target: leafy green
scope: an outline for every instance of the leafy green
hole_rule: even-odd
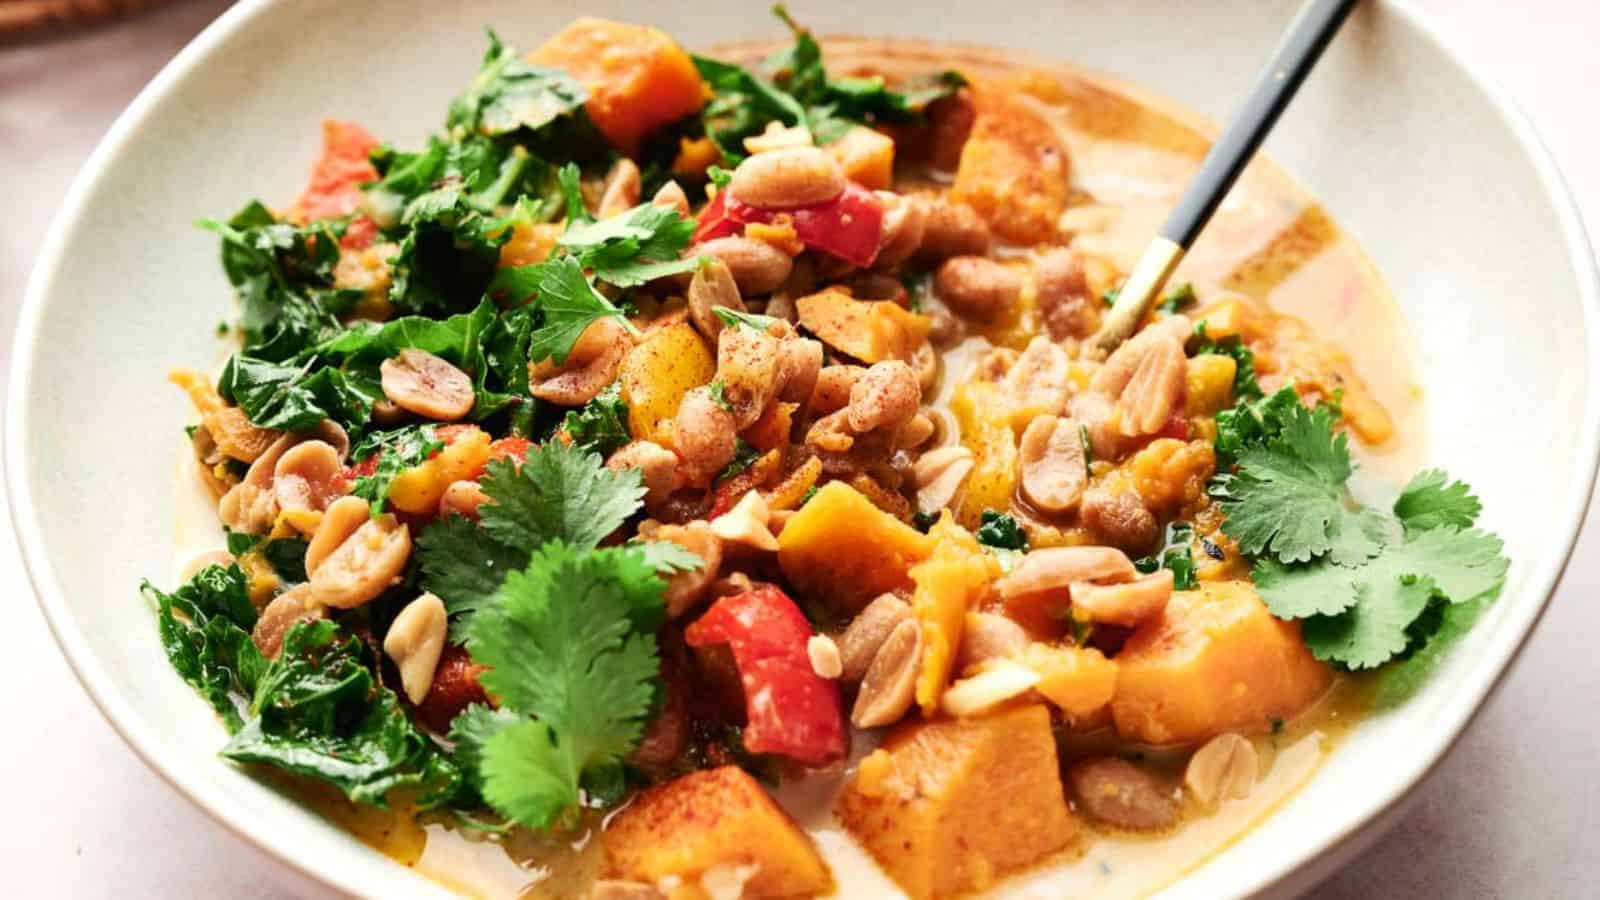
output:
[[[479,72],[469,89],[451,103],[446,126],[492,137],[515,134],[521,139],[542,150],[596,153],[600,142],[583,109],[589,95],[580,82],[562,70],[531,65],[490,31],[490,44]]]
[[[727,161],[735,163],[744,157],[743,139],[760,134],[770,122],[807,128],[819,145],[831,143],[857,124],[918,123],[927,105],[958,90],[966,81],[958,72],[946,71],[909,82],[903,91],[891,91],[881,76],[829,78],[820,48],[811,33],[794,22],[781,4],[773,12],[791,29],[794,44],[769,56],[756,71],[732,63],[695,55],[696,68],[715,94],[702,113],[703,128]]]
[[[240,727],[220,754],[236,762],[262,764],[332,783],[354,802],[384,806],[390,790],[415,786],[430,790],[418,803],[424,808],[448,801],[459,785],[460,773],[436,745],[413,725],[393,692],[378,682],[373,673],[376,662],[363,642],[355,636],[340,637],[338,626],[329,620],[295,623],[285,635],[280,656],[261,672],[254,685],[250,706],[253,716]]]
[[[229,531],[227,535],[227,547],[229,554],[237,558],[251,552],[259,552],[276,574],[283,580],[290,583],[307,581],[304,559],[308,544],[301,538],[261,536]]]
[[[993,510],[984,510],[981,515],[980,526],[975,533],[976,538],[980,543],[994,547],[1012,550],[1024,550],[1028,545],[1027,536],[1016,519],[1010,515]]]
[[[485,688],[520,720],[478,730],[488,738],[475,748],[482,794],[494,808],[511,819],[534,829],[565,825],[581,803],[585,775],[619,764],[637,743],[658,689],[659,665],[652,629],[664,616],[664,583],[633,549],[623,548],[583,551],[556,540],[538,549],[525,571],[511,573],[492,604],[478,611],[466,629],[473,658],[489,667],[482,677]]]
[[[1214,441],[1218,471],[1227,471],[1235,465],[1240,454],[1248,448],[1264,446],[1282,431],[1286,422],[1303,405],[1292,385],[1285,385],[1272,395],[1256,398],[1240,397],[1232,408],[1219,412],[1216,417],[1217,435]],[[1327,416],[1330,428],[1334,417],[1332,409],[1324,405],[1318,407],[1317,415]]]
[[[1153,555],[1134,560],[1135,568],[1144,573],[1152,573],[1162,568],[1171,570],[1174,577],[1174,590],[1188,590],[1196,587],[1195,568],[1191,546],[1194,536],[1193,526],[1186,522],[1174,521],[1167,526],[1162,549]]]
[[[162,646],[175,670],[222,716],[230,731],[237,731],[244,723],[235,693],[249,693],[266,664],[249,637],[256,620],[256,612],[249,600],[245,574],[236,566],[208,566],[171,594],[161,592],[145,580],[140,592],[156,609]]]
[[[571,255],[557,255],[541,263],[499,270],[489,288],[491,293],[516,298],[532,297],[543,318],[542,325],[532,332],[528,358],[535,361],[549,359],[559,364],[564,363],[573,346],[588,326],[605,317],[614,317],[632,332],[637,332],[618,307],[598,292],[585,274],[580,263]]]
[[[683,216],[674,208],[642,203],[627,211],[597,222],[578,222],[569,226],[558,242],[599,280],[621,287],[633,287],[667,275],[693,271],[699,265],[700,257],[679,258],[680,253],[688,246],[695,227],[694,220]]]
[[[575,446],[607,456],[631,440],[628,405],[622,397],[619,382],[614,382],[581,408],[567,412],[561,427],[572,439]]]
[[[1166,294],[1157,306],[1158,310],[1167,315],[1173,315],[1195,305],[1198,300],[1191,282],[1183,282],[1175,287]]]
[[[742,438],[737,438],[734,456],[716,477],[715,481],[723,481],[738,475],[746,471],[762,456],[762,452]],[[713,382],[713,395],[719,404],[727,404],[726,400],[722,398],[720,390],[720,382]]]
[[[1334,411],[1325,405],[1313,410],[1301,406],[1291,386],[1257,402],[1241,399],[1225,429],[1219,416],[1218,450],[1226,438],[1237,469],[1217,476],[1211,490],[1227,515],[1222,528],[1254,562],[1253,579],[1272,613],[1282,618],[1302,620],[1302,636],[1316,657],[1352,669],[1370,668],[1415,654],[1436,661],[1440,642],[1457,637],[1502,588],[1508,566],[1500,539],[1471,527],[1482,506],[1466,486],[1436,471],[1421,472],[1399,495],[1390,512],[1363,507],[1351,498],[1346,483],[1353,470],[1344,434],[1333,433]],[[1454,612],[1461,605],[1473,611]]]
[[[490,462],[480,487],[492,502],[482,505],[480,525],[455,516],[428,526],[417,539],[424,586],[441,598],[454,616],[461,617],[483,608],[509,571],[525,567],[533,550],[549,540],[580,549],[594,548],[640,507],[644,491],[640,474],[633,470],[617,472],[606,469],[597,454],[556,441],[531,448],[519,471],[510,459]]]
[[[237,404],[253,424],[263,428],[300,432],[308,430],[329,418],[351,426],[363,424],[369,416],[372,405],[382,396],[376,378],[329,367],[317,368],[315,359],[288,364],[276,363],[243,355],[235,355],[229,359],[218,379],[218,393],[224,400]]]
[[[1208,354],[1232,357],[1236,365],[1232,391],[1234,399],[1256,400],[1264,396],[1254,369],[1254,354],[1238,336],[1230,336],[1219,341],[1206,337],[1204,321],[1196,325],[1195,332],[1199,339],[1195,355]]]
[[[413,425],[393,430],[372,433],[352,447],[351,460],[361,463],[376,455],[375,469],[369,474],[359,476],[352,485],[350,493],[368,499],[373,516],[384,511],[392,481],[404,470],[421,464],[446,445],[438,439],[433,425]]]
[[[327,620],[297,623],[288,630],[277,660],[265,659],[250,638],[257,614],[249,601],[246,577],[238,567],[210,566],[169,595],[145,582],[140,590],[156,607],[163,646],[174,668],[221,715],[232,737],[221,755],[234,761],[263,764],[332,783],[354,801],[382,805],[390,790],[408,785],[432,790],[421,802],[424,807],[448,801],[460,776],[432,742],[415,729],[394,695],[373,674],[376,661],[358,637],[340,638],[337,624]]]

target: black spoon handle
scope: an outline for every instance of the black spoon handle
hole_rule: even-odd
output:
[[[1265,71],[1260,75],[1245,105],[1210,149],[1199,170],[1161,230],[1128,277],[1094,344],[1107,353],[1132,334],[1146,314],[1165,282],[1222,201],[1359,0],[1311,0],[1301,10]]]

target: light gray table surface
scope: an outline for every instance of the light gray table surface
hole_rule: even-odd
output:
[[[1319,897],[1362,900],[1378,897],[1600,897],[1600,717],[1596,711],[1600,619],[1591,606],[1600,578],[1600,507],[1597,503],[1555,601],[1519,662],[1397,828],[1314,893]],[[0,513],[0,584],[5,604],[0,626],[0,862],[7,897],[282,897],[267,862],[184,800],[133,755],[96,711],[62,659],[33,601],[4,511]],[[40,43],[0,47],[0,356],[7,368],[17,303],[43,234],[73,175],[115,116],[171,55],[228,4],[194,0],[109,28],[77,33]],[[1590,223],[1600,222],[1600,55],[1600,3],[1593,0],[1419,0],[1446,34],[1506,87],[1544,135]]]

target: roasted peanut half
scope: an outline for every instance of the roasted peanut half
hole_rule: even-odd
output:
[[[1014,404],[1038,408],[1053,413],[1064,408],[1071,381],[1071,362],[1062,348],[1044,336],[1036,336],[1006,372],[1004,383],[1007,393]]]
[[[1111,582],[1130,581],[1139,574],[1125,554],[1116,548],[1095,546],[1066,546],[1032,550],[996,585],[1001,595],[1006,599],[1070,587],[1075,582]]]
[[[1173,593],[1174,577],[1172,570],[1163,568],[1132,581],[1114,584],[1097,584],[1087,581],[1072,582],[1070,589],[1073,618],[1084,622],[1131,627],[1161,615]]]
[[[1193,754],[1185,770],[1184,784],[1189,793],[1203,806],[1212,809],[1229,799],[1241,799],[1248,796],[1256,783],[1259,772],[1259,761],[1256,749],[1247,739],[1238,734],[1229,732],[1217,736],[1209,741]]]
[[[325,511],[308,544],[304,562],[308,575],[314,574],[318,567],[359,528],[370,518],[370,506],[367,500],[359,496],[347,495],[333,502]]]
[[[690,214],[690,204],[686,192],[676,181],[668,181],[657,191],[651,201],[653,205],[674,209],[681,216],[687,218]]]
[[[722,330],[718,338],[716,381],[722,385],[722,396],[732,416],[735,430],[742,431],[758,420],[777,394],[781,351],[778,339],[749,328],[739,327]]]
[[[982,715],[1009,701],[1028,693],[1042,679],[1038,673],[1017,662],[1003,658],[992,660],[983,666],[974,674],[952,683],[941,696],[941,708],[946,714],[957,717],[970,717]]]
[[[408,527],[400,522],[391,514],[384,514],[363,523],[319,564],[310,581],[313,599],[318,603],[342,609],[356,608],[374,599],[399,580],[411,553],[411,540]]]
[[[381,385],[386,398],[408,412],[434,421],[456,421],[471,411],[475,398],[471,377],[447,361],[429,352],[414,348],[408,348],[380,365]]]
[[[922,454],[913,465],[912,481],[917,490],[916,505],[919,512],[932,513],[951,505],[975,465],[974,453],[966,446],[954,445],[934,449]]]
[[[675,543],[700,557],[702,565],[698,568],[673,574],[668,580],[664,598],[669,618],[678,618],[698,604],[707,594],[710,588],[718,579],[723,554],[722,543],[704,520],[696,520],[684,525],[668,525],[659,527],[650,539]]]
[[[255,459],[240,482],[228,490],[219,501],[218,510],[219,518],[229,529],[249,534],[265,534],[272,528],[278,513],[278,501],[271,485],[277,463],[298,438],[294,435],[282,435]]]
[[[725,543],[737,544],[768,552],[776,552],[779,544],[767,525],[771,510],[758,491],[751,490],[730,510],[710,522],[711,533]]]
[[[701,486],[708,484],[733,458],[737,450],[737,431],[733,414],[716,401],[707,387],[693,389],[684,396],[672,425],[673,447],[680,461],[679,472],[685,484]]]
[[[817,204],[833,200],[845,190],[846,179],[843,169],[832,155],[816,147],[798,146],[771,150],[748,157],[736,168],[727,188],[731,195],[741,202],[760,208],[790,208]]]
[[[614,163],[604,182],[597,212],[597,218],[607,218],[627,211],[639,203],[642,187],[641,173],[637,165],[630,159],[622,157]]]
[[[727,265],[719,259],[712,258],[695,270],[687,292],[687,301],[691,320],[700,333],[714,342],[724,328],[724,321],[713,312],[719,307],[741,312],[746,310],[733,276]]]
[[[448,615],[442,600],[432,593],[423,593],[404,607],[392,622],[383,642],[383,650],[394,662],[398,670],[405,695],[414,704],[422,703],[432,685],[436,668],[446,642],[448,627]]]
[[[917,374],[907,363],[896,360],[887,360],[872,364],[851,385],[848,418],[851,429],[860,434],[880,429],[897,429],[915,415],[921,400],[921,387]]]
[[[957,658],[957,671],[965,671],[997,659],[1008,658],[1024,650],[1029,645],[1029,636],[1022,626],[1004,615],[985,612],[968,612],[965,617],[961,643]]]
[[[879,651],[896,627],[911,617],[910,604],[894,595],[885,593],[873,600],[855,617],[837,642],[841,658],[841,677],[850,681],[860,680],[865,674]]]
[[[1028,501],[1045,512],[1059,514],[1077,507],[1088,481],[1088,471],[1080,426],[1075,420],[1048,415],[1034,417],[1020,440],[1021,491]]]
[[[842,658],[837,644],[826,635],[817,634],[810,637],[807,643],[807,655],[813,672],[820,677],[831,680],[839,678],[842,672]]]
[[[680,485],[678,456],[671,451],[653,442],[640,440],[631,442],[615,451],[606,461],[607,468],[616,471],[634,469],[640,472],[646,491],[646,502],[653,505],[665,501]]]
[[[1110,825],[1135,830],[1152,830],[1166,827],[1176,821],[1177,807],[1171,788],[1153,775],[1125,760],[1112,757],[1096,757],[1079,761],[1068,768],[1067,779],[1080,807],[1092,817]]]
[[[784,401],[804,404],[810,400],[816,388],[822,367],[824,352],[821,342],[808,338],[792,337],[782,343],[780,349],[778,398]]]
[[[341,478],[343,467],[337,449],[322,440],[308,440],[295,445],[283,454],[274,468],[273,489],[281,513],[321,512],[342,495]],[[291,517],[290,522],[297,527],[315,527],[315,517]]]
[[[454,515],[462,516],[474,520],[478,520],[479,508],[490,499],[475,480],[457,480],[449,485],[440,497],[438,514],[441,519]]]
[[[1129,436],[1151,435],[1161,431],[1178,408],[1186,371],[1186,360],[1181,341],[1168,337],[1152,343],[1120,395],[1119,404],[1122,414],[1122,430]]]
[[[900,719],[910,708],[914,699],[915,685],[920,668],[922,642],[919,624],[913,619],[906,619],[898,624],[878,650],[862,679],[861,687],[851,713],[852,724],[861,729],[889,725]]]
[[[1177,314],[1165,318],[1145,328],[1126,341],[1111,354],[1094,374],[1089,383],[1090,390],[1112,397],[1120,396],[1151,346],[1168,338],[1177,339],[1181,344],[1192,333],[1193,325],[1185,315]]]
[[[742,296],[747,298],[771,292],[787,280],[794,268],[794,261],[789,255],[767,243],[740,236],[728,236],[704,242],[691,248],[691,252],[715,258],[726,264]]]
[[[301,584],[273,598],[263,609],[251,633],[252,642],[263,656],[269,659],[276,659],[281,650],[283,639],[293,625],[302,621],[314,621],[327,615],[325,608],[313,600],[309,584]]]
[[[586,328],[563,363],[557,364],[552,359],[530,363],[531,393],[538,398],[564,406],[580,406],[590,401],[615,380],[633,342],[622,323],[613,317],[608,316],[595,321]]]
[[[883,204],[885,210],[878,254],[874,264],[878,269],[887,269],[899,265],[915,254],[922,243],[929,219],[928,203],[924,198],[913,195],[902,195],[887,191],[877,191],[877,196]]]
[[[747,153],[758,154],[795,147],[809,147],[814,145],[814,140],[810,131],[801,125],[786,126],[779,122],[773,121],[768,123],[761,134],[743,139],[743,144]]]

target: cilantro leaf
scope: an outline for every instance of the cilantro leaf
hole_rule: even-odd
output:
[[[613,382],[591,401],[579,409],[567,412],[560,428],[572,439],[575,446],[607,456],[632,440],[628,404],[621,398],[620,382]]]
[[[508,546],[491,538],[473,522],[461,516],[451,516],[425,527],[416,539],[424,587],[442,599],[452,619],[452,636],[461,639],[463,622],[498,590],[509,572],[526,565],[529,555],[528,549]]]
[[[980,526],[975,533],[976,539],[982,544],[1003,549],[1022,550],[1028,546],[1027,537],[1017,520],[1012,516],[992,510],[984,510],[981,515]]]
[[[1408,531],[1420,531],[1446,526],[1466,528],[1471,526],[1481,511],[1481,503],[1464,482],[1451,482],[1442,470],[1432,469],[1420,472],[1409,482],[1394,502],[1394,513]]]
[[[433,425],[415,425],[385,432],[373,432],[351,448],[351,458],[359,463],[376,456],[375,469],[369,474],[359,476],[352,485],[351,494],[368,499],[373,516],[384,511],[392,481],[404,470],[421,464],[446,445],[436,437]]]
[[[573,346],[588,326],[599,319],[612,315],[631,331],[636,331],[617,306],[596,291],[577,260],[569,255],[559,255],[540,263],[498,270],[489,288],[491,294],[502,294],[518,299],[532,296],[543,317],[543,324],[531,334],[529,359],[535,361],[551,359],[558,364],[564,363]]]
[[[1134,560],[1134,566],[1138,571],[1148,574],[1164,568],[1173,572],[1175,590],[1188,590],[1196,587],[1195,568],[1191,546],[1194,536],[1193,526],[1189,522],[1173,521],[1167,526],[1162,550],[1153,555]]]
[[[1352,561],[1374,554],[1381,522],[1350,507],[1344,486],[1353,469],[1349,458],[1346,435],[1333,433],[1331,412],[1324,406],[1312,411],[1297,403],[1283,418],[1279,433],[1262,444],[1245,449],[1238,457],[1238,471],[1217,476],[1211,494],[1220,500],[1227,515],[1223,529],[1249,555],[1269,553],[1285,563],[1304,562],[1331,552],[1338,562]]]
[[[680,252],[688,246],[695,226],[694,220],[682,216],[675,209],[651,204],[643,204],[599,222],[581,222],[571,225],[559,240],[560,245],[575,257],[583,267],[591,270],[596,279],[621,287],[633,287],[667,275],[693,271],[699,264],[699,257],[679,258]]]
[[[525,719],[498,728],[483,746],[480,767],[483,796],[499,812],[528,827],[545,828],[566,823],[581,801],[580,787],[585,773],[620,763],[636,744],[658,689],[659,664],[653,635],[639,621],[657,622],[663,614],[663,582],[652,574],[642,579],[625,574],[629,561],[636,574],[649,568],[629,549],[582,551],[556,541],[539,548],[526,571],[511,573],[494,602],[477,613],[467,628],[474,659],[488,666],[482,682],[506,707]]]
[[[1264,445],[1281,432],[1286,421],[1302,404],[1299,396],[1292,386],[1286,385],[1270,396],[1250,398],[1241,394],[1233,408],[1219,412],[1216,418],[1217,436],[1214,442],[1219,471],[1227,471],[1237,462],[1238,456],[1248,448]],[[1331,409],[1328,414],[1331,428]]]
[[[533,548],[555,540],[583,549],[593,548],[619,527],[640,507],[644,493],[641,475],[635,470],[615,471],[605,469],[599,455],[554,441],[530,449],[520,469],[509,460],[491,461],[480,486],[493,502],[481,508],[482,527],[492,538],[511,546]]]
[[[533,65],[523,60],[516,50],[504,45],[493,31],[488,32],[490,44],[479,71],[468,91],[451,103],[446,125],[490,137],[514,134],[541,149],[593,155],[602,146],[583,108],[589,96],[582,84],[564,70]]]
[[[480,772],[486,745],[498,732],[521,721],[517,715],[505,709],[496,708],[480,703],[470,705],[451,721],[449,738],[455,746],[453,759],[461,769],[465,783],[474,790],[481,793],[482,783]]]

